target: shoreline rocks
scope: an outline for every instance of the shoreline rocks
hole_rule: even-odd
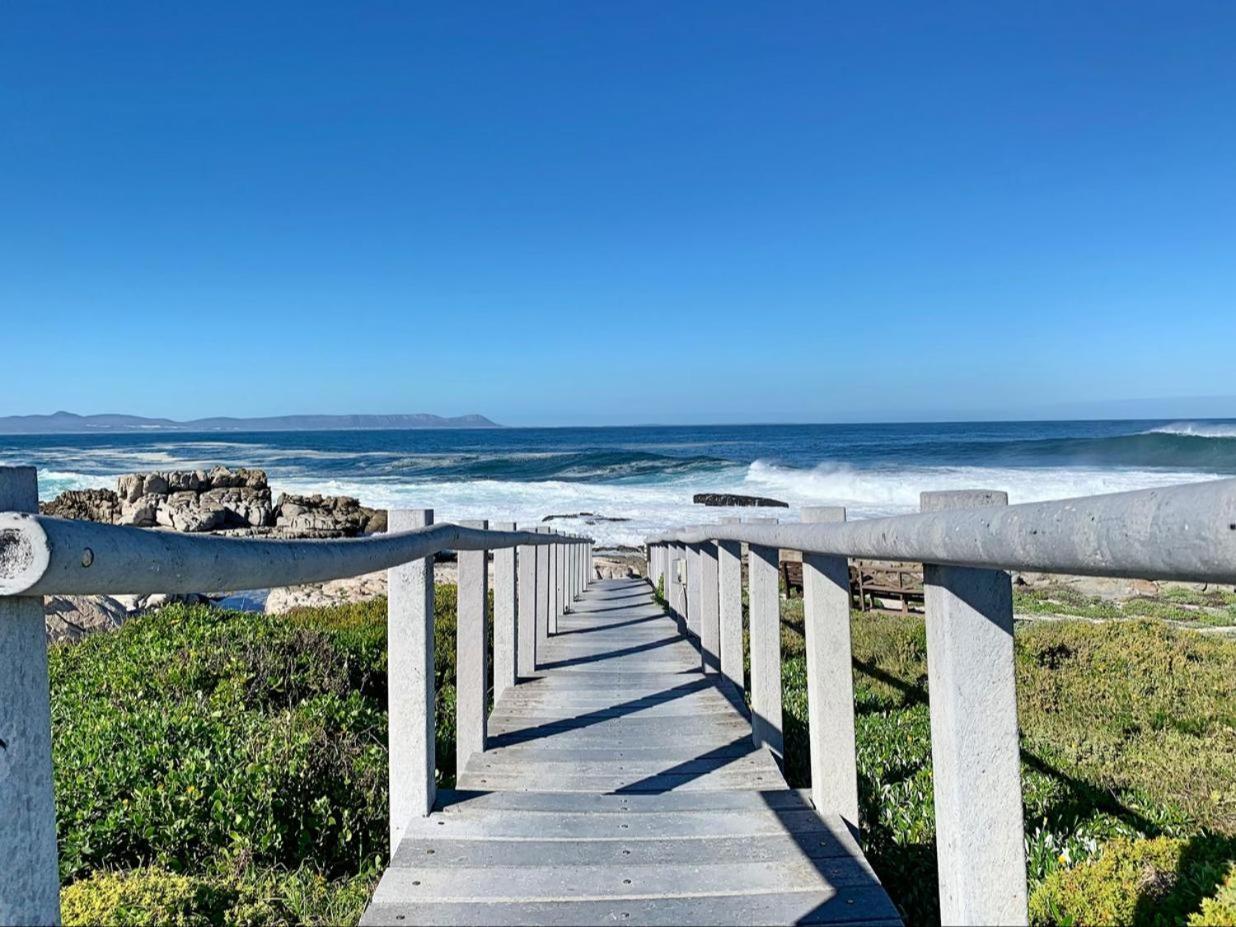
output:
[[[298,495],[283,493],[274,502],[265,471],[258,469],[216,467],[210,470],[160,471],[120,475],[116,489],[69,490],[39,507],[44,514],[106,523],[196,533],[216,532],[235,536],[294,538],[342,538],[382,532],[386,529],[386,512],[361,505],[357,499],[348,496]]]
[[[771,498],[730,493],[698,493],[693,496],[693,503],[714,507],[789,507],[788,503]]]

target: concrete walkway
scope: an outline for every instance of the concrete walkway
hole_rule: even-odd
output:
[[[779,924],[800,923],[899,924],[898,915],[843,823],[814,812],[807,794],[788,788],[771,754],[752,745],[750,722],[741,693],[715,675],[702,673],[699,653],[658,605],[644,581],[614,580],[593,583],[538,656],[538,675],[509,690],[492,710],[486,751],[472,756],[453,791],[441,791],[433,815],[412,821],[361,924]]]

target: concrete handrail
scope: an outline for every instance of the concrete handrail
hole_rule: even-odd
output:
[[[825,555],[1037,572],[1186,581],[1236,583],[1236,478],[1191,484],[1054,501],[934,512],[827,524],[729,524],[697,526],[648,538],[646,544],[693,544],[726,540]]]
[[[1027,916],[1015,661],[1011,571],[1226,583],[1236,583],[1236,479],[1010,506],[1004,493],[978,490],[922,494],[920,514],[846,522],[843,507],[803,508],[803,523],[747,522],[686,527],[646,539],[650,582],[664,588],[668,608],[685,632],[698,637],[704,671],[718,671],[735,687],[744,687],[741,543],[748,544],[747,581],[750,697],[754,742],[780,756],[783,751],[779,550],[801,551],[809,751],[814,806],[838,815],[856,830],[860,825],[853,687],[849,558],[920,562],[923,574],[938,880],[942,922],[962,924],[1025,924]]]
[[[387,634],[391,852],[410,817],[430,813],[436,790],[435,590],[434,553],[459,551],[456,616],[456,710],[457,768],[463,769],[471,752],[485,749],[488,681],[487,628],[493,624],[494,696],[537,668],[536,645],[556,630],[557,619],[583,593],[593,573],[591,538],[539,530],[517,530],[510,521],[491,531],[487,522],[435,525],[431,509],[395,509],[388,512],[390,532],[348,540],[269,540],[192,535],[37,515],[37,474],[32,467],[0,467],[0,705],[5,706],[0,721],[0,806],[7,810],[0,828],[0,924],[53,924],[60,920],[55,810],[52,792],[51,710],[42,595],[186,593],[299,585],[387,570]],[[493,592],[493,617],[489,615],[489,591]],[[495,551],[492,570],[486,552]]]
[[[386,569],[444,551],[495,550],[523,545],[588,544],[590,539],[569,535],[474,529],[446,523],[415,530],[344,540],[270,540],[193,535],[0,511],[0,595],[115,594],[184,593],[287,586],[338,579]]]

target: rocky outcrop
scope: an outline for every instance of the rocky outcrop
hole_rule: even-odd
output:
[[[778,500],[764,497],[727,493],[700,493],[693,496],[693,503],[709,506],[720,507],[733,507],[737,506],[750,507],[789,507],[788,503]]]
[[[49,502],[40,504],[40,511],[45,514],[62,518],[84,520],[114,524],[121,510],[121,502],[116,492],[108,489],[67,490]]]
[[[387,513],[360,505],[358,500],[350,497],[281,495],[275,503],[264,471],[257,469],[216,467],[210,470],[168,471],[130,474],[118,477],[116,491],[106,489],[70,491],[41,506],[44,513],[62,517],[149,528],[162,528],[191,533],[218,532],[236,535],[299,538],[338,538],[385,531]]]
[[[289,535],[297,537],[337,537],[377,533],[386,531],[386,512],[362,506],[352,497],[315,495],[305,496],[282,494],[276,507],[275,525]]]

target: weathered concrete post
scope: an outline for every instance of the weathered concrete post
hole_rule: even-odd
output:
[[[0,597],[0,741],[0,814],[0,923],[27,925],[58,924],[60,920],[58,864],[52,771],[50,693],[43,604],[40,597]],[[34,467],[0,467],[0,511],[38,512],[37,475]],[[0,557],[6,552],[0,538]]]
[[[782,722],[780,621],[779,608],[779,549],[751,544],[749,548],[748,565],[751,684],[751,706],[753,725],[753,743],[767,745],[780,762],[784,749]]]
[[[744,671],[743,623],[741,598],[742,586],[741,561],[741,546],[739,541],[724,540],[718,542],[718,589],[720,634],[719,641],[721,674],[743,692],[745,684]],[[737,524],[738,518],[723,518],[722,524]]]
[[[549,551],[550,555],[549,565],[550,583],[549,634],[557,634],[557,621],[562,613],[562,544],[555,540]],[[550,534],[558,534],[554,529],[550,529]]]
[[[459,772],[463,771],[471,754],[484,751],[487,720],[485,707],[488,685],[486,643],[488,575],[488,551],[458,551],[456,694],[456,765]],[[487,521],[468,521],[460,523],[462,527],[487,529]]]
[[[669,575],[669,581],[667,587],[667,599],[671,616],[675,619],[680,633],[685,631],[683,612],[684,608],[684,586],[682,582],[682,575],[684,567],[683,550],[682,545],[675,543],[670,546]]]
[[[503,547],[495,550],[493,554],[493,587],[494,593],[493,616],[494,623],[493,638],[493,699],[495,703],[509,687],[517,682],[517,608],[516,551],[514,547]],[[513,523],[494,523],[494,530],[515,531],[517,526]]]
[[[701,590],[700,577],[701,570],[700,561],[700,544],[687,544],[686,549],[687,577],[686,593],[687,625],[688,635],[699,641],[701,624],[700,615],[701,610],[700,595]]]
[[[535,673],[537,654],[537,546],[529,544],[517,547],[517,588],[518,602],[516,610],[516,649],[517,659],[516,672],[519,677],[529,677]]]
[[[1028,918],[1013,642],[1013,613],[1010,575],[1002,571],[924,564],[924,574],[931,729],[941,921],[947,924],[1026,924]],[[963,491],[922,493],[921,509],[925,512],[1008,504],[1003,492]]]
[[[720,668],[719,584],[718,575],[718,551],[716,542],[706,542],[699,545],[699,617],[700,643],[703,665],[705,673],[717,673]]]
[[[434,601],[433,557],[429,557],[397,566],[388,571],[388,723],[389,791],[391,854],[396,850],[409,818],[429,815],[435,801],[435,776]],[[433,509],[391,510],[388,514],[388,530],[392,532],[412,530],[433,525]]]
[[[839,814],[857,834],[859,822],[850,617],[850,589],[847,557],[804,553],[802,562],[811,775],[813,801],[818,811]],[[801,520],[812,523],[843,522],[846,516],[844,507],[803,507]]]
[[[549,615],[551,608],[551,548],[547,545],[536,545],[537,590],[536,613],[537,654],[545,653],[550,626]],[[550,529],[540,525],[535,532],[546,535]]]

